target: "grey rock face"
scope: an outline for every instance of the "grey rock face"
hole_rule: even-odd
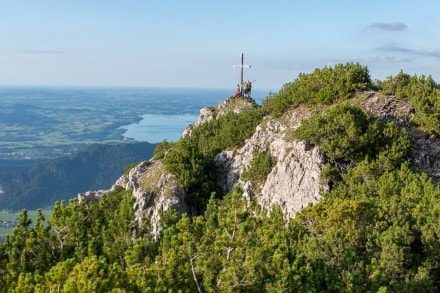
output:
[[[286,156],[278,157],[279,159],[277,164],[268,176],[266,181],[262,188],[261,193],[257,195],[258,202],[263,206],[270,208],[274,206],[280,206],[288,218],[292,218],[295,214],[307,205],[317,203],[321,198],[320,190],[322,189],[320,182],[320,175],[324,163],[324,159],[316,146],[309,150],[305,142],[292,142],[293,145],[291,150],[286,150]]]
[[[159,161],[152,159],[141,163],[130,171],[124,188],[132,190],[132,193],[135,200],[134,206],[135,212],[135,219],[140,223],[144,217],[149,217],[153,228],[152,232],[155,237],[159,236],[160,228],[160,215],[162,211],[165,211],[172,207],[177,211],[179,216],[188,211],[185,201],[186,192],[178,183],[174,176],[166,172],[163,164]]]
[[[167,173],[162,163],[159,161],[152,159],[151,160],[142,162],[130,170],[129,174],[121,176],[109,190],[89,191],[84,193],[78,194],[78,200],[83,200],[86,202],[97,202],[100,198],[118,187],[121,187],[126,190],[131,190],[135,201],[134,205],[135,215],[135,220],[140,224],[145,217],[149,217],[152,227],[152,233],[154,237],[158,237],[160,230],[160,213],[174,207],[179,216],[188,212],[188,209],[185,200],[186,193],[176,180],[174,175]]]
[[[414,138],[412,146],[410,153],[410,160],[413,165],[418,171],[426,173],[433,181],[436,185],[440,185],[440,141],[436,135],[419,135]]]
[[[319,151],[318,147],[310,147],[303,142],[293,140],[288,136],[292,130],[298,126],[297,118],[294,114],[288,121],[289,126],[276,120],[268,120],[257,127],[253,136],[245,142],[244,146],[237,150],[230,150],[219,153],[216,157],[217,164],[223,167],[224,172],[220,179],[223,190],[228,193],[236,185],[243,189],[245,197],[254,197],[261,206],[270,210],[275,206],[280,206],[289,219],[305,206],[318,202],[321,198],[320,191],[326,188],[320,185],[320,173],[325,161]],[[258,186],[241,178],[242,173],[250,165],[253,155],[256,151],[264,151],[276,158],[277,162],[265,181]]]

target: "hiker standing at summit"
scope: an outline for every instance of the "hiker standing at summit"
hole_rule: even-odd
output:
[[[248,84],[247,82],[243,82],[242,87],[242,91],[244,96],[247,97],[248,95]]]
[[[251,81],[248,80],[247,85],[247,96],[250,97],[251,95],[252,84],[255,80],[251,82]]]
[[[253,82],[252,82],[248,80],[247,82],[243,82],[242,86],[243,88],[242,92],[245,97],[250,97],[251,93],[252,85]]]

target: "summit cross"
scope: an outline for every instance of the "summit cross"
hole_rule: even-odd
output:
[[[240,65],[233,65],[233,67],[238,68],[240,68],[241,74],[241,78],[240,85],[244,84],[243,83],[243,69],[246,68],[251,68],[251,65],[244,65],[244,56],[242,52],[241,57],[241,61]]]

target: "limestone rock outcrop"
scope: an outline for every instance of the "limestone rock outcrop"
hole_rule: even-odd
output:
[[[167,173],[161,161],[150,159],[152,160],[142,162],[131,170],[128,175],[119,179],[116,184],[128,190],[132,190],[132,193],[135,200],[134,206],[135,212],[135,219],[140,222],[146,216],[150,218],[153,230],[152,231],[153,235],[158,236],[160,229],[160,213],[167,210],[171,207],[175,209],[179,215],[188,212],[187,206],[185,200],[186,193],[183,188],[179,185],[174,175]]]
[[[158,237],[160,230],[160,216],[161,212],[172,208],[176,210],[179,216],[189,211],[185,202],[186,191],[178,184],[175,176],[166,172],[162,162],[154,159],[142,162],[130,170],[129,175],[122,175],[109,190],[91,191],[84,193],[78,195],[78,199],[88,202],[96,202],[102,196],[118,187],[132,191],[132,195],[134,199],[135,220],[140,224],[145,217],[149,217],[152,227],[152,232],[153,236]]]
[[[305,206],[315,203],[321,199],[320,191],[327,188],[320,184],[320,173],[326,159],[321,155],[318,147],[312,147],[303,142],[291,139],[291,131],[299,125],[300,120],[304,118],[299,112],[291,112],[286,123],[273,119],[268,119],[256,128],[254,135],[246,141],[244,146],[237,150],[229,150],[219,153],[216,157],[217,164],[222,166],[225,171],[220,179],[224,191],[229,193],[236,184],[244,190],[244,195],[248,197],[254,197],[260,205],[270,210],[275,206],[280,206],[288,218],[292,217]],[[270,154],[277,162],[265,181],[256,186],[251,182],[242,180],[241,175],[249,166],[254,154],[259,150]]]

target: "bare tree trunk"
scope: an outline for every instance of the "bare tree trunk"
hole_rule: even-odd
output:
[[[196,276],[194,266],[193,259],[195,258],[190,258],[189,261],[190,261],[192,276],[193,274],[193,278],[195,282],[199,293],[203,292],[202,291],[202,290]]]

